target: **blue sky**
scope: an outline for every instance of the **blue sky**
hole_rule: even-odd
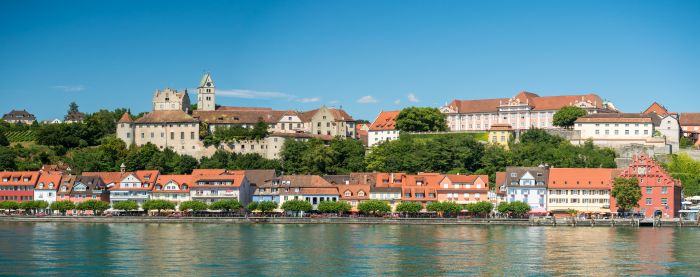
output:
[[[699,111],[696,101],[700,88],[700,1],[354,1],[0,1],[0,112],[24,108],[36,114],[39,119],[62,118],[70,101],[76,101],[83,111],[92,112],[104,108],[126,107],[135,112],[150,110],[150,98],[157,88],[190,89],[191,99],[195,99],[194,89],[203,72],[210,71],[221,94],[216,98],[219,105],[262,106],[280,109],[311,109],[321,105],[342,106],[356,118],[373,120],[379,111],[399,109],[406,106],[439,106],[454,99],[510,97],[523,89],[545,95],[597,93],[627,112],[639,112],[657,100],[674,111]]]

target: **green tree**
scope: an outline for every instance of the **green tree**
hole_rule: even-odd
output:
[[[396,124],[397,129],[401,131],[412,132],[441,131],[447,131],[446,116],[436,108],[422,107],[409,107],[402,110],[397,117]]]
[[[496,206],[497,211],[501,214],[509,214],[511,210],[510,203],[506,202],[503,202],[499,203],[497,207]]]
[[[132,200],[128,200],[126,201],[121,201],[113,203],[112,208],[115,210],[132,211],[140,209],[138,203]]]
[[[405,202],[400,202],[396,207],[396,212],[407,214],[416,214],[420,212],[423,208],[421,204],[416,202],[404,201]]]
[[[9,141],[6,136],[4,132],[2,131],[0,131],[0,146],[8,146],[10,145]]]
[[[251,202],[246,206],[246,210],[250,212],[253,212],[258,209],[258,202]]]
[[[391,207],[386,201],[376,200],[367,200],[359,203],[358,208],[359,211],[365,214],[369,214],[377,216],[380,216],[391,211]]]
[[[4,146],[0,146],[0,170],[5,171],[9,171],[18,169],[17,168],[16,159],[18,155],[18,153],[13,149],[9,147]]]
[[[292,212],[297,216],[302,212],[307,212],[311,210],[312,210],[313,206],[308,201],[300,200],[291,200],[284,202],[280,208],[288,212]]]
[[[75,204],[72,202],[68,200],[63,200],[65,201],[58,201],[51,203],[50,208],[52,210],[58,210],[61,214],[65,216],[66,212],[66,211],[70,210],[75,209]]]
[[[108,209],[109,207],[109,203],[104,201],[96,200],[90,199],[92,200],[87,200],[79,203],[76,205],[76,209],[82,211],[92,211],[93,216],[94,215],[100,215],[103,211]]]
[[[510,203],[509,204],[509,212],[514,216],[518,217],[522,217],[528,213],[531,209],[531,207],[527,203],[520,201],[515,201]]]
[[[179,209],[181,211],[187,212],[188,211],[195,212],[203,211],[207,210],[208,206],[207,204],[201,201],[193,200],[189,201],[180,202]]]
[[[79,107],[76,102],[71,102],[69,105],[69,109],[67,113],[69,114],[74,113],[80,112],[79,111]]]
[[[142,208],[147,211],[152,210],[157,210],[157,212],[160,216],[162,210],[175,210],[175,203],[165,200],[146,200],[143,205]]]
[[[675,155],[671,155],[668,164],[664,165],[667,171],[675,178],[679,179],[682,184],[683,194],[686,196],[695,196],[700,195],[700,161],[696,161],[687,154],[682,153]]]
[[[480,201],[476,203],[467,204],[466,209],[470,212],[475,214],[480,217],[486,217],[493,209],[493,205],[491,202],[485,201]]]
[[[553,125],[565,128],[570,128],[574,126],[574,122],[580,117],[584,116],[588,113],[583,109],[578,107],[572,106],[564,106],[559,111],[554,114],[553,119]]]
[[[264,213],[268,213],[273,211],[278,208],[278,203],[273,201],[259,201],[257,205],[257,209]]]
[[[636,178],[627,178],[617,177],[614,181],[612,190],[611,194],[616,200],[616,204],[619,210],[623,212],[630,211],[634,208],[639,206],[638,203],[642,196],[641,189]]]
[[[3,210],[15,210],[20,209],[21,206],[20,203],[19,203],[15,201],[6,200],[4,201],[0,201],[0,209]]]
[[[336,213],[340,214],[345,213],[350,211],[352,207],[351,206],[348,202],[344,201],[324,201],[319,203],[318,207],[318,211],[325,213]]]
[[[237,200],[218,200],[210,205],[211,209],[214,210],[222,210],[226,212],[237,211],[242,209],[243,205]]]

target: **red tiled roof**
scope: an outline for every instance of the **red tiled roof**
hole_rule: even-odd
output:
[[[549,96],[542,96],[529,92],[524,92],[517,93],[513,98],[520,100],[521,103],[526,103],[533,107],[534,111],[549,110],[557,110],[565,106],[573,105],[576,101],[585,101],[590,103],[597,108],[602,108],[603,102],[602,98],[595,94],[577,95]],[[510,100],[509,98],[498,98],[494,99],[462,100],[453,100],[448,106],[460,113],[486,113],[497,112],[500,105]]]
[[[96,176],[101,177],[102,180],[107,184],[113,184],[111,183],[117,184],[125,177],[132,172],[127,172],[123,173],[119,172],[84,172],[80,175],[87,176]]]
[[[372,124],[369,129],[371,131],[396,130],[396,119],[401,111],[382,111],[378,116]]]
[[[200,121],[192,117],[186,113],[182,111],[178,110],[174,110],[170,111],[154,111],[146,114],[134,122],[139,123],[196,123]]]
[[[663,106],[656,102],[653,102],[647,109],[642,112],[644,114],[656,113],[658,115],[668,115],[669,113],[669,111]]]
[[[301,194],[308,195],[338,195],[338,188],[336,187],[304,187],[302,188],[301,189]]]
[[[489,130],[492,131],[511,131],[513,130],[512,126],[508,123],[495,123],[497,124],[492,124]]]
[[[681,113],[680,116],[680,125],[683,126],[700,126],[700,113],[689,113],[685,112],[687,113]]]
[[[584,189],[611,189],[612,184],[614,169],[602,168],[549,168],[548,188],[561,189],[579,188]]]
[[[193,175],[159,175],[156,181],[152,191],[157,193],[176,192],[189,192],[190,188],[193,184]],[[179,189],[177,190],[165,190],[165,185],[172,181],[177,184]],[[187,189],[183,189],[183,185],[187,185]],[[157,190],[158,186],[160,186],[160,190]]]
[[[579,123],[637,123],[652,123],[652,119],[650,115],[633,113],[599,113],[595,114],[590,114],[579,118],[574,122]]]
[[[338,193],[340,194],[340,199],[345,200],[365,200],[369,199],[370,195],[370,185],[362,184],[351,184],[349,185],[341,184],[337,186]],[[364,192],[364,196],[360,196],[358,195],[360,191]],[[346,192],[350,192],[351,196],[345,196]]]
[[[35,185],[39,177],[39,171],[17,171],[11,172],[7,172],[0,172],[0,185]],[[18,178],[17,182],[12,178]],[[26,181],[24,181],[24,178],[30,178]],[[8,181],[3,181],[6,177]]]
[[[50,183],[53,183],[53,189],[55,190],[59,187],[62,176],[61,174],[53,173],[55,174],[49,173],[44,173],[39,176],[39,177],[37,182],[35,188],[39,188],[39,184],[43,184],[43,189],[48,189]]]
[[[133,122],[133,120],[127,111],[122,116],[120,120],[117,122],[122,123],[129,123]]]

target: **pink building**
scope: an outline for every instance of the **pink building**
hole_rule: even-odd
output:
[[[437,190],[438,201],[453,201],[460,204],[474,203],[482,201],[489,201],[488,192],[489,192],[487,175],[445,175],[445,176],[440,183],[440,186]]]

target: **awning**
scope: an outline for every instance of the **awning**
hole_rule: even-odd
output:
[[[549,212],[545,209],[540,207],[541,208],[537,208],[530,211],[529,214],[546,214]]]

